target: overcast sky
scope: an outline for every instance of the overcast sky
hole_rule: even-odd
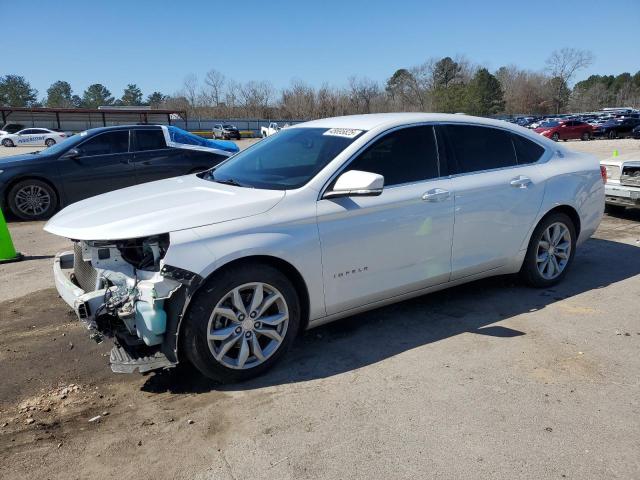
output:
[[[553,49],[565,47],[588,49],[596,56],[592,66],[578,75],[585,79],[590,73],[615,74],[640,71],[640,0],[539,2],[523,1],[392,1],[304,1],[300,0],[224,1],[61,1],[57,2],[0,0],[4,57],[0,73],[24,75],[43,97],[48,86],[55,80],[68,80],[78,95],[91,83],[103,83],[118,97],[127,83],[137,83],[146,95],[155,90],[170,94],[180,89],[186,73],[195,73],[201,80],[209,69],[216,69],[237,81],[268,80],[278,89],[297,77],[317,87],[325,81],[341,87],[352,74],[384,82],[396,69],[418,64],[431,57],[462,55],[493,70],[508,63],[535,70],[544,68],[544,61]]]

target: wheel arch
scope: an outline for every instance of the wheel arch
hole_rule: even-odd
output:
[[[12,179],[6,184],[5,189],[0,199],[3,209],[7,208],[9,203],[9,193],[14,186],[18,183],[25,180],[38,180],[43,182],[49,185],[54,191],[56,195],[57,199],[57,208],[62,207],[62,197],[60,188],[53,182],[45,176],[40,175],[36,174],[25,174],[27,175],[18,176]]]
[[[545,213],[540,219],[537,223],[536,226],[547,217],[552,214],[557,213],[563,213],[567,215],[572,221],[574,225],[576,232],[576,241],[579,236],[581,229],[581,220],[579,215],[576,209],[569,205],[565,204],[556,206]]]
[[[184,306],[182,314],[175,328],[175,335],[171,335],[170,331],[165,332],[168,338],[175,338],[175,344],[173,347],[177,360],[182,359],[181,350],[183,348],[182,341],[182,327],[183,321],[189,311],[193,299],[207,282],[218,275],[223,271],[247,264],[254,264],[258,263],[271,266],[284,274],[292,283],[299,297],[301,313],[300,332],[305,331],[309,323],[310,311],[310,299],[307,285],[298,269],[289,262],[278,257],[267,255],[251,255],[244,257],[232,260],[220,266],[200,281],[196,289],[189,293],[187,302]]]

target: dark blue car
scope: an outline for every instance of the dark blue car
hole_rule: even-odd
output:
[[[202,171],[212,167],[240,150],[234,142],[208,140],[172,126],[133,125],[98,128],[85,131],[49,148],[39,152],[0,158],[0,206],[20,219],[33,220],[48,218],[60,208],[77,201],[106,192],[146,182]]]

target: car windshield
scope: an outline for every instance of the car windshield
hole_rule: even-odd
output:
[[[299,188],[304,185],[332,160],[362,134],[361,130],[314,128],[291,128],[267,137],[246,150],[237,154],[214,169],[204,173],[203,178],[217,182],[264,189],[282,190]]]
[[[52,146],[45,149],[44,152],[48,154],[58,154],[72,148],[83,140],[87,138],[85,131],[81,134],[73,135],[64,140],[57,143]]]
[[[539,126],[544,127],[555,127],[560,125],[560,123],[555,121],[546,121],[548,122],[544,122]]]

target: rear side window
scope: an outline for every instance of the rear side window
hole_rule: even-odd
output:
[[[385,180],[384,185],[388,186],[421,181],[438,177],[439,173],[437,149],[433,127],[429,126],[420,126],[401,129],[390,133],[375,142],[348,166],[348,171],[357,170],[381,174]]]
[[[139,151],[163,149],[166,145],[164,134],[161,129],[156,129],[152,130],[135,130],[136,138],[136,150]]]
[[[519,135],[513,134],[512,137],[514,147],[516,152],[518,165],[535,163],[541,158],[545,151],[543,147],[534,142]]]
[[[506,131],[494,128],[478,126],[460,125],[447,125],[446,129],[449,142],[455,160],[457,164],[457,173],[465,173],[513,166],[517,164],[510,133]]]
[[[128,152],[129,134],[128,130],[116,131],[99,134],[83,143],[79,147],[80,152],[84,156],[104,155],[109,154],[125,153]]]

